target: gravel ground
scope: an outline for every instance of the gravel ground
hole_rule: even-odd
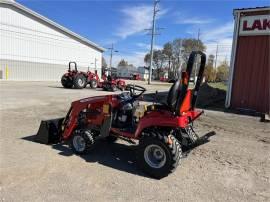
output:
[[[58,82],[1,82],[0,84],[0,111],[1,115],[0,162],[0,201],[149,201],[270,201],[270,124],[259,122],[259,118],[213,111],[207,111],[195,124],[196,130],[201,136],[213,131],[217,134],[211,137],[209,142],[194,149],[186,155],[181,164],[174,173],[161,180],[150,179],[136,168],[134,158],[135,147],[121,141],[111,144],[103,143],[97,144],[95,149],[89,155],[81,157],[74,155],[68,148],[62,145],[47,146],[33,142],[31,138],[37,131],[41,120],[65,116],[71,101],[85,97],[106,94],[106,92],[88,89],[80,90],[64,90]],[[157,83],[147,88],[153,91],[157,89],[162,90],[167,89],[169,85]]]

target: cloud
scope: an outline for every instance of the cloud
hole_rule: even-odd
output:
[[[211,23],[215,21],[213,18],[208,18],[204,17],[198,18],[200,17],[194,17],[189,14],[188,14],[185,12],[177,12],[173,14],[174,20],[175,18],[175,23],[178,24],[187,24],[194,25],[203,24],[207,24]]]
[[[150,44],[142,43],[136,43],[136,46],[142,49],[150,51],[151,45]],[[154,47],[154,49],[158,49],[158,50],[163,48],[163,46],[155,44]]]
[[[215,55],[217,48],[217,43],[218,45],[218,49],[217,64],[219,64],[226,59],[228,61],[230,61],[231,52],[233,36],[233,28],[234,30],[233,22],[228,22],[223,25],[215,27],[214,27],[206,32],[208,33],[202,35],[202,39],[206,45],[207,49],[206,53]]]
[[[212,54],[214,55],[216,54],[217,46],[218,43],[218,55],[217,64],[219,64],[225,60],[230,61],[232,43],[233,37],[233,33],[234,25],[232,21],[228,21],[230,22],[220,24],[215,26],[216,25],[211,24],[211,26],[207,25],[203,26],[200,26],[201,33],[200,38],[206,46],[206,54],[208,55]],[[191,37],[197,37],[198,27],[194,27],[186,32],[193,36]]]
[[[126,7],[120,10],[123,16],[122,19],[123,19],[121,23],[120,22],[119,27],[116,31],[116,36],[118,36],[124,39],[129,36],[132,35],[140,33],[147,29],[151,27],[152,20],[153,6],[151,5],[142,5],[138,6],[130,7]],[[162,9],[157,15],[157,19],[166,13],[167,11],[166,9]]]
[[[176,23],[179,24],[207,24],[213,22],[213,19],[209,19],[211,18],[207,19],[193,18],[188,18],[190,19],[177,19]]]
[[[234,23],[232,22],[227,22],[227,23],[217,26],[213,26],[209,27],[203,31],[205,31],[206,32],[202,34],[202,39],[206,41],[212,41],[216,42],[221,41],[225,38],[232,38],[234,26]]]
[[[144,57],[147,52],[145,51],[134,51],[136,52],[132,52],[129,54],[118,54],[113,56],[112,66],[117,67],[118,64],[121,59],[127,60],[129,64],[133,64],[136,67],[140,66],[144,66]],[[108,64],[109,64],[109,60],[110,56],[108,55],[104,55],[105,58]]]

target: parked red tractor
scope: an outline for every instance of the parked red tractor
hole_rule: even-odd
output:
[[[114,92],[118,89],[122,91],[126,89],[126,84],[124,80],[116,78],[112,78],[110,75],[106,77],[102,77],[105,79],[101,82],[99,82],[99,87],[106,91],[110,91]]]
[[[86,87],[89,84],[91,88],[95,88],[98,86],[99,78],[97,72],[93,73],[90,71],[85,72],[79,71],[78,71],[76,62],[69,62],[69,65],[68,72],[63,75],[61,79],[62,86],[65,88],[71,88],[73,87],[77,89],[81,89]],[[74,65],[74,69],[71,68],[72,64]]]
[[[65,118],[47,121],[42,121],[37,135],[36,136],[36,141],[46,144],[64,142],[68,142],[75,153],[80,154],[86,153],[98,140],[110,137],[115,139],[118,137],[128,140],[140,140],[137,149],[137,163],[144,172],[155,178],[162,178],[173,172],[180,163],[182,155],[181,147],[194,145],[200,139],[193,129],[192,124],[203,112],[195,109],[195,105],[205,66],[206,57],[204,53],[199,51],[191,53],[187,66],[186,72],[182,73],[182,77],[175,82],[170,89],[167,98],[167,103],[153,103],[149,105],[139,105],[138,100],[146,90],[145,88],[137,85],[128,85],[129,92],[125,92],[118,95],[113,95],[90,97],[73,102]],[[192,70],[196,55],[201,55],[201,62],[197,80],[194,90],[188,88]]]

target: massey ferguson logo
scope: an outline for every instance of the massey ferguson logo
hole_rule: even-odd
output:
[[[258,16],[246,16],[241,18],[240,23],[240,30],[239,35],[269,35],[270,33],[270,16],[268,15],[262,15]]]

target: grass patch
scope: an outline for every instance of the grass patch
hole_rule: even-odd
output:
[[[216,88],[227,91],[227,85],[223,82],[218,82],[214,83],[208,83],[208,85],[214,88]]]

